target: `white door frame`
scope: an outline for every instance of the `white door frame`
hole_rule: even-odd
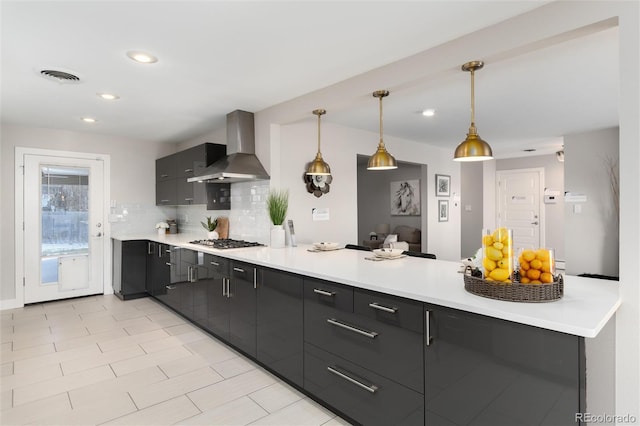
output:
[[[501,170],[495,170],[495,214],[496,226],[500,220],[498,217],[500,211],[499,204],[499,198],[500,190],[498,184],[501,174],[513,174],[527,172],[538,173],[539,179],[539,198],[538,202],[539,206],[539,225],[540,223],[539,233],[540,247],[546,247],[546,223],[545,212],[544,195],[545,177],[544,173],[545,169],[541,167],[536,168],[509,169]]]
[[[15,303],[14,307],[24,307],[24,282],[25,260],[24,251],[25,245],[23,228],[24,224],[24,155],[36,155],[71,158],[103,160],[104,166],[103,192],[105,200],[110,200],[110,155],[106,154],[83,153],[79,152],[41,149],[34,148],[16,147],[15,152],[15,260]],[[104,263],[103,276],[103,294],[113,294],[112,284],[111,233],[110,221],[106,220],[109,216],[109,202],[105,202],[104,206],[103,247]]]

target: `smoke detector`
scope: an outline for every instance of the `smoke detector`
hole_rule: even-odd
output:
[[[47,79],[55,81],[59,83],[72,83],[76,84],[81,82],[80,77],[75,74],[70,72],[57,69],[47,68],[39,71],[39,74],[43,77]]]

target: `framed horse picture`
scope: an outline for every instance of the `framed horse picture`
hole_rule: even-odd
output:
[[[405,180],[405,181],[390,182],[391,215],[408,215],[413,216],[420,215],[420,191],[419,180]]]

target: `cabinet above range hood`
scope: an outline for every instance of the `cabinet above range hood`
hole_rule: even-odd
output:
[[[187,180],[190,182],[229,183],[271,179],[255,154],[255,138],[254,117],[253,113],[237,110],[227,114],[226,120],[227,150],[228,155],[203,169],[195,171],[195,176]]]

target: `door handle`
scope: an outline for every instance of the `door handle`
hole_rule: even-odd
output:
[[[95,237],[102,237],[102,233],[100,232],[98,232],[98,233],[93,236]]]
[[[537,221],[530,223],[533,225],[537,225],[540,223]]]

